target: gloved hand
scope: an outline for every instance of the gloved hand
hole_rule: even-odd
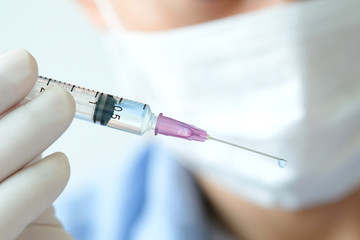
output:
[[[37,78],[37,64],[33,57],[25,50],[14,50],[0,54],[0,137],[1,141],[0,148],[0,240],[22,239],[31,240],[41,240],[45,239],[58,240],[64,240],[73,239],[63,229],[60,223],[55,217],[51,204],[63,190],[69,178],[69,166],[66,156],[61,153],[56,153],[39,160],[34,160],[64,132],[72,121],[75,109],[74,99],[66,91],[59,87],[52,87],[31,101],[23,105],[17,104],[29,93]]]

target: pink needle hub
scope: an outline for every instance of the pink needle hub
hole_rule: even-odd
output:
[[[155,135],[159,134],[181,138],[185,139],[190,140],[200,141],[203,142],[208,139],[208,135],[206,131],[189,124],[182,122],[176,120],[168,117],[163,116],[162,112],[161,114],[159,114],[155,128]]]

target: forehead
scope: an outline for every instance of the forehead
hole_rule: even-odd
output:
[[[241,0],[213,0],[209,1],[205,0],[176,0],[162,1],[158,0],[148,1],[128,0],[130,1],[118,0],[99,0],[100,5],[108,5],[103,9],[111,10],[124,28],[136,31],[154,31],[165,30],[204,22],[224,17],[256,10],[295,0],[249,0],[245,1]],[[99,7],[96,0],[75,0],[81,4],[91,19],[97,26],[104,27],[104,16],[100,15]]]

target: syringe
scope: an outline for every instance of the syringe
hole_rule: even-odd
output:
[[[26,98],[27,102],[32,99],[52,85],[57,85],[63,87],[73,96],[76,103],[76,112],[75,117],[106,126],[138,135],[142,135],[148,131],[154,130],[155,135],[159,134],[203,142],[210,139],[240,148],[278,160],[279,166],[284,167],[286,163],[284,159],[231,143],[211,137],[207,133],[207,131],[194,126],[165,116],[161,113],[156,117],[151,111],[149,105],[103,93],[45,77],[39,76],[36,83]]]
[[[208,135],[206,131],[185,123],[166,117],[161,114],[157,117],[151,112],[149,105],[115,96],[97,91],[92,90],[56,80],[50,78],[39,76],[37,82],[25,100],[30,100],[40,93],[44,91],[49,87],[53,85],[61,86],[73,96],[76,103],[76,112],[75,117],[109,127],[135,134],[142,135],[146,132],[151,130],[155,130],[155,135],[159,134],[203,142],[208,139]]]

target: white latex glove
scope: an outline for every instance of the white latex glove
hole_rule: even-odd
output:
[[[17,105],[32,88],[37,78],[37,65],[35,60],[27,51],[19,49],[0,54],[0,177],[0,240],[7,240],[19,239],[28,240],[41,240],[45,239],[58,240],[64,240],[73,239],[63,229],[59,221],[55,218],[52,203],[64,189],[69,177],[69,166],[66,156],[61,153],[56,153],[37,161],[33,161],[66,130],[73,118],[75,107],[73,99],[66,91],[59,87],[50,88],[27,104]]]

